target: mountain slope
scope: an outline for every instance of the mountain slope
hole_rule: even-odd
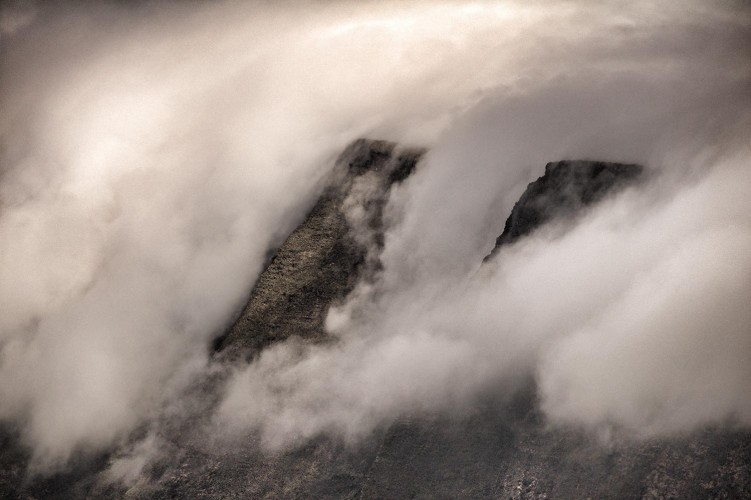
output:
[[[342,205],[357,202],[363,209],[363,220],[359,221],[360,233],[368,230],[377,236],[382,234],[382,211],[391,185],[400,182],[412,172],[423,151],[415,149],[397,151],[395,144],[382,141],[368,141],[360,139],[351,144],[339,157],[332,180],[306,218],[276,251],[255,285],[247,304],[237,320],[224,337],[217,341],[217,350],[252,355],[270,343],[283,340],[295,335],[308,339],[321,340],[325,338],[323,323],[329,307],[347,296],[368,269],[367,250],[349,225]]]
[[[548,163],[545,168],[545,174],[530,184],[515,205],[507,219],[502,234],[497,238],[495,246],[486,260],[495,255],[501,246],[512,244],[521,238],[528,235],[541,226],[555,219],[573,216],[607,196],[637,181],[645,170],[640,165],[580,160]]]
[[[535,402],[533,385],[508,402],[486,397],[471,414],[458,418],[435,415],[406,417],[387,428],[381,429],[354,450],[324,436],[291,452],[270,456],[254,451],[251,442],[225,458],[213,473],[222,493],[239,492],[260,498],[453,498],[464,497],[557,498],[592,497],[607,498],[672,496],[686,498],[721,497],[740,498],[751,492],[751,438],[750,434],[708,430],[686,438],[603,447],[579,431],[547,428]],[[259,281],[244,313],[222,344],[228,350],[234,344],[254,347],[296,334],[314,341],[324,340],[323,315],[328,306],[345,297],[357,280],[377,269],[377,262],[366,265],[366,251],[355,235],[362,230],[347,224],[340,207],[352,190],[356,179],[369,171],[380,172],[394,170],[409,173],[419,154],[410,154],[408,162],[392,157],[394,145],[360,140],[347,150],[339,161],[349,166],[349,175],[338,178],[338,185],[325,193],[306,221],[286,240]],[[641,166],[587,161],[566,161],[548,164],[544,175],[530,185],[514,208],[492,255],[502,246],[514,243],[551,220],[571,216],[642,177]],[[358,202],[370,207],[367,225],[377,233],[384,230],[377,221],[391,182],[381,182]],[[200,474],[172,481],[167,489],[178,495],[191,495],[215,487]],[[312,303],[308,309],[285,305],[284,297],[292,297],[290,303]],[[195,457],[192,467],[199,467],[207,459]],[[254,477],[241,486],[237,477]],[[325,267],[337,270],[327,275]]]
[[[142,471],[142,477],[131,487],[102,482],[103,472],[119,452],[79,462],[64,474],[23,483],[20,472],[27,458],[11,435],[3,439],[4,448],[0,455],[0,496],[24,498],[130,498],[558,498],[751,498],[751,433],[711,429],[678,438],[603,446],[577,430],[548,428],[537,406],[533,383],[507,401],[487,396],[470,412],[459,416],[411,415],[381,429],[353,448],[325,435],[287,451],[275,453],[262,452],[257,435],[240,436],[230,445],[217,445],[202,421],[212,404],[197,405],[192,414],[178,416],[160,430],[160,455]],[[388,142],[357,140],[340,156],[329,185],[306,219],[279,247],[255,285],[239,318],[216,343],[218,363],[241,366],[269,345],[297,336],[304,342],[329,342],[323,326],[328,307],[343,300],[360,280],[372,278],[379,270],[378,251],[383,242],[383,212],[392,184],[403,181],[415,168],[423,151],[402,149]],[[512,244],[557,217],[572,217],[607,194],[640,178],[641,167],[580,160],[548,164],[545,175],[531,184],[512,211],[492,256],[500,246]],[[201,388],[206,394],[220,390],[222,377]]]

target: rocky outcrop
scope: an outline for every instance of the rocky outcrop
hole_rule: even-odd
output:
[[[527,186],[525,191],[516,203],[507,219],[502,234],[497,238],[495,246],[487,260],[497,253],[501,246],[512,244],[551,220],[581,213],[582,209],[603,199],[607,194],[615,192],[639,179],[644,171],[640,165],[581,160],[568,160],[558,162],[548,163],[545,168],[545,174]]]
[[[269,344],[296,335],[309,340],[325,340],[323,324],[329,307],[347,296],[364,276],[377,262],[375,255],[382,244],[383,225],[382,213],[391,185],[400,182],[410,175],[424,151],[419,149],[398,149],[394,143],[361,139],[351,144],[338,158],[331,180],[306,218],[276,251],[254,286],[247,304],[236,321],[224,336],[216,341],[216,348],[226,356],[253,355]]]

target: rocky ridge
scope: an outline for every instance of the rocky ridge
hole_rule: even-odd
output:
[[[608,194],[612,194],[639,180],[644,170],[641,165],[582,160],[567,160],[547,163],[544,175],[530,183],[520,198],[516,203],[506,221],[502,234],[498,237],[494,248],[485,260],[495,255],[502,246],[512,244],[521,238],[530,234],[540,227],[553,220],[566,217],[573,217],[582,212],[585,208],[598,202]]]
[[[144,470],[144,480],[130,488],[119,485],[102,485],[97,479],[110,460],[106,456],[87,462],[55,478],[19,484],[24,455],[7,451],[15,449],[11,437],[3,440],[0,464],[14,475],[0,474],[0,496],[24,498],[435,498],[751,498],[751,432],[710,429],[679,438],[603,446],[577,430],[548,429],[537,407],[532,384],[509,401],[486,397],[471,414],[454,418],[438,415],[410,416],[381,429],[354,449],[324,436],[289,451],[273,454],[261,452],[251,435],[231,450],[212,448],[205,437],[189,435],[192,428],[171,434],[163,457]],[[338,160],[332,180],[303,223],[279,247],[250,294],[249,301],[232,327],[216,343],[218,359],[225,363],[243,363],[257,355],[264,347],[295,335],[308,342],[328,342],[323,323],[327,308],[346,298],[360,279],[368,279],[379,270],[377,250],[383,239],[383,210],[392,185],[406,179],[420,159],[422,150],[402,150],[390,142],[359,140],[349,147]],[[556,217],[574,217],[581,210],[640,177],[639,166],[585,161],[567,161],[547,165],[545,175],[531,184],[514,208],[494,249],[514,243]]]
[[[411,174],[424,151],[420,149],[398,149],[395,143],[360,139],[352,143],[338,158],[331,180],[306,218],[276,251],[255,285],[245,308],[226,334],[216,342],[216,349],[231,357],[241,352],[249,358],[267,345],[296,335],[308,340],[326,340],[323,324],[329,307],[345,298],[366,273],[374,271],[378,258],[368,260],[368,248],[382,246],[383,225],[382,214],[391,185],[402,181]],[[348,221],[347,205],[357,205],[360,221]]]

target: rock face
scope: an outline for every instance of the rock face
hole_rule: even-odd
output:
[[[324,340],[323,324],[328,308],[333,304],[344,299],[375,262],[367,262],[369,247],[380,247],[382,243],[382,213],[391,185],[398,183],[410,175],[423,152],[418,149],[396,151],[396,145],[385,141],[369,141],[361,139],[351,144],[338,158],[333,178],[305,220],[276,251],[266,269],[259,278],[243,311],[228,333],[217,341],[217,350],[232,356],[242,353],[250,357],[267,345],[296,335],[309,340]],[[358,221],[348,221],[344,208],[355,204],[360,217]]]
[[[106,455],[74,467],[72,471],[44,480],[21,483],[24,454],[19,452],[11,436],[0,433],[0,498],[106,498],[398,498],[751,498],[751,433],[709,430],[688,437],[604,448],[577,431],[547,429],[537,407],[533,385],[510,401],[483,400],[472,413],[456,419],[439,415],[407,417],[378,431],[355,449],[323,436],[291,451],[272,455],[261,452],[252,437],[238,442],[233,450],[217,449],[190,424],[175,424],[178,430],[164,437],[163,457],[143,471],[144,481],[130,490],[117,485],[103,485],[98,480],[108,461]],[[247,304],[232,327],[216,343],[218,359],[238,363],[255,356],[264,346],[297,335],[310,342],[326,341],[323,323],[328,307],[347,296],[357,282],[378,271],[378,252],[383,242],[383,209],[392,186],[410,175],[423,151],[399,149],[392,143],[359,140],[341,155],[331,182],[305,220],[277,250],[252,291]],[[641,167],[593,162],[562,162],[548,165],[545,175],[531,184],[508,219],[498,245],[512,244],[552,218],[571,214],[638,177]]]
[[[642,174],[644,168],[638,165],[579,160],[548,163],[545,168],[545,174],[530,184],[515,205],[506,221],[502,234],[497,238],[495,247],[486,260],[496,254],[501,246],[508,245],[529,234],[539,227],[556,218],[574,215],[586,206],[594,204],[608,194],[616,191],[636,181]]]

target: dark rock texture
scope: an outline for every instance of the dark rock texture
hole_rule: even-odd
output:
[[[361,139],[351,144],[338,159],[333,178],[303,223],[294,230],[273,256],[265,271],[260,276],[242,313],[226,335],[217,341],[217,350],[243,353],[251,356],[267,345],[296,335],[309,340],[325,340],[323,323],[329,307],[347,296],[373,262],[367,262],[369,246],[382,247],[382,213],[391,185],[402,181],[412,172],[423,151],[418,149],[396,151],[396,145],[385,141],[368,141]],[[348,203],[357,203],[363,210],[362,220],[357,221],[358,228],[352,228],[342,207]]]
[[[486,260],[496,254],[501,246],[511,244],[553,219],[577,214],[585,207],[601,200],[606,194],[615,192],[639,179],[644,169],[639,165],[580,160],[553,162],[546,165],[544,175],[528,185],[525,191],[515,205],[506,221],[502,234],[497,238],[495,247]]]
[[[143,480],[131,488],[98,481],[109,460],[106,456],[75,464],[70,471],[47,479],[22,482],[26,454],[20,451],[13,435],[0,434],[0,498],[14,498],[390,498],[751,498],[751,433],[707,429],[681,438],[603,446],[579,431],[547,428],[538,408],[532,383],[509,401],[487,396],[467,413],[458,416],[412,415],[378,431],[353,449],[324,436],[281,454],[262,453],[255,437],[246,435],[231,447],[215,447],[194,420],[211,409],[199,408],[162,434],[161,457],[143,471]],[[327,341],[322,322],[329,306],[343,299],[360,279],[368,279],[378,271],[378,251],[383,241],[383,210],[392,184],[407,178],[423,152],[399,150],[392,143],[360,140],[342,154],[330,184],[302,224],[281,245],[258,280],[238,320],[217,343],[219,361],[240,364],[268,345],[297,335],[305,342]],[[573,213],[639,175],[640,167],[592,162],[563,162],[547,165],[546,175],[531,184],[509,218],[498,245],[510,244],[556,216]],[[354,219],[347,207],[362,207]],[[217,386],[207,383],[209,393]]]

